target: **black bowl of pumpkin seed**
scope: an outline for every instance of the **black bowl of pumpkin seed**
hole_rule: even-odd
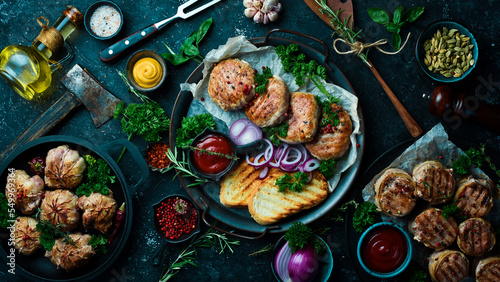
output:
[[[477,63],[478,55],[478,48],[477,43],[472,33],[462,25],[454,21],[448,20],[440,20],[430,24],[422,30],[417,40],[415,48],[415,53],[417,61],[423,71],[431,78],[437,81],[448,83],[459,81],[465,77],[473,70]]]

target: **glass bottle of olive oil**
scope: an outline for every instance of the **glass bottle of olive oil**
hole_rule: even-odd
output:
[[[52,27],[48,27],[48,20],[42,17],[37,19],[38,23],[42,26],[42,30],[31,46],[11,45],[6,47],[0,54],[0,75],[4,77],[12,88],[25,99],[32,100],[35,95],[43,92],[50,86],[52,79],[52,73],[59,65],[63,61],[67,60],[72,57],[72,52],[69,48],[68,55],[59,62],[50,60],[53,53],[60,47],[65,44],[66,39],[78,26],[82,22],[83,16],[74,6],[67,5],[62,14]],[[42,20],[47,21],[44,26]]]

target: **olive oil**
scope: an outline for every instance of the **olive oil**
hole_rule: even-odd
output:
[[[77,27],[81,22],[84,16],[75,8],[68,5],[66,9],[52,27],[48,28],[48,21],[43,17],[47,24],[43,25],[39,17],[38,22],[43,28],[40,34],[31,46],[11,45],[6,47],[0,54],[0,75],[5,78],[12,88],[20,95],[27,100],[31,100],[38,94],[43,92],[51,85],[52,79],[52,72],[59,66],[59,62],[54,62],[50,60],[53,52],[63,45],[66,39]],[[72,55],[68,55],[63,60],[69,59]]]

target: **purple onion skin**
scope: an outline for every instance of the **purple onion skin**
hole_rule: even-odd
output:
[[[303,248],[296,251],[292,256],[289,263],[288,270],[291,281],[296,282],[301,282],[312,281],[316,277],[318,273],[319,267],[317,256],[313,246],[309,244]]]

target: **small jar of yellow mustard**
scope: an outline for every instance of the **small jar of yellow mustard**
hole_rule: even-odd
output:
[[[133,77],[135,81],[140,87],[147,88],[151,88],[157,86],[161,80],[163,74],[163,70],[159,62],[153,58],[149,57],[145,57],[137,61],[133,67]]]

